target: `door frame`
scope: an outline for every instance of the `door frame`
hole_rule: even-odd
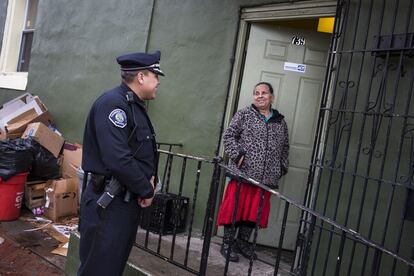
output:
[[[271,21],[276,20],[299,19],[335,16],[337,5],[337,1],[317,1],[312,1],[264,5],[252,7],[242,7],[240,13],[239,29],[238,32],[234,58],[234,62],[229,87],[227,103],[225,108],[224,121],[224,126],[227,127],[230,122],[232,117],[237,110],[238,99],[240,92],[242,77],[247,49],[247,44],[251,23]],[[220,137],[219,155],[224,156],[224,151],[222,138]]]

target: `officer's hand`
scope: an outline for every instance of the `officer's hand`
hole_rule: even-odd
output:
[[[143,208],[149,207],[152,203],[153,197],[152,198],[146,199],[144,199],[138,198],[138,205]],[[155,176],[152,176],[150,180],[150,182],[153,188],[155,188],[154,184],[155,178]]]
[[[149,207],[152,203],[153,199],[153,197],[151,198],[144,199],[138,198],[138,205],[143,208]]]

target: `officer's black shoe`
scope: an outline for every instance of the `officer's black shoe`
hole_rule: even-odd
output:
[[[234,246],[230,246],[229,244],[223,243],[220,250],[221,255],[225,258],[227,258],[228,249],[229,251],[230,249],[229,257],[229,261],[233,262],[237,262],[239,261],[239,257],[237,253],[234,250]]]
[[[246,241],[239,239],[237,239],[236,242],[236,252],[241,254],[244,257],[248,259],[251,259],[252,256],[254,261],[257,259],[257,256],[253,249],[253,245]]]

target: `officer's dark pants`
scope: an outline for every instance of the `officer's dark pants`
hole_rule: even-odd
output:
[[[106,275],[111,276],[122,275],[125,266],[136,237],[140,209],[136,200],[132,200],[128,203],[123,202],[123,198],[115,197],[109,206],[105,210],[98,206],[96,202],[99,196],[94,193],[92,189],[92,185],[88,185],[85,192],[82,196],[80,218],[80,245],[79,252],[81,264],[78,272],[78,276],[93,276],[97,275],[102,276]]]

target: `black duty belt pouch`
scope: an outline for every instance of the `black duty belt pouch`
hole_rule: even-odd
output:
[[[101,175],[97,175],[93,174],[92,173],[90,183],[92,186],[92,190],[93,188],[94,193],[99,194],[103,193],[105,186],[105,176]]]

